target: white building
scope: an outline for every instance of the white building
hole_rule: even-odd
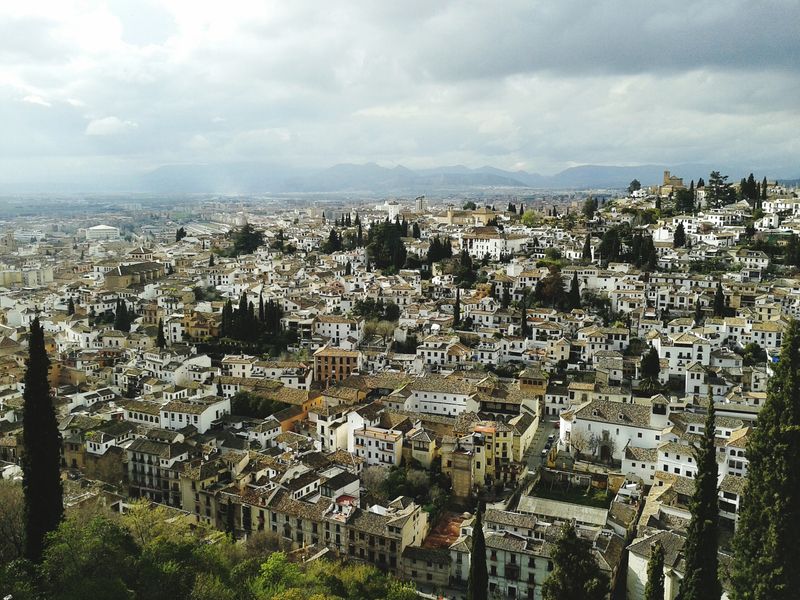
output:
[[[401,460],[403,440],[403,432],[396,430],[390,430],[374,427],[365,427],[353,432],[354,440],[355,455],[364,459],[367,465],[391,466],[400,464]]]
[[[116,227],[105,225],[95,225],[97,226],[90,227],[85,230],[85,237],[87,241],[110,240],[118,240],[120,237],[120,230]]]

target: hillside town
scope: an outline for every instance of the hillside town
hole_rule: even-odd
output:
[[[170,514],[241,540],[260,535],[303,561],[326,557],[366,563],[413,583],[431,597],[465,599],[475,527],[483,528],[490,597],[538,599],[553,568],[553,547],[563,524],[570,523],[590,547],[616,598],[643,599],[654,542],[664,549],[665,598],[675,598],[684,575],[686,535],[706,415],[714,408],[720,527],[719,562],[729,561],[748,469],[747,449],[790,319],[800,317],[800,200],[798,188],[751,175],[733,184],[720,172],[690,183],[667,170],[660,182],[632,182],[627,190],[528,197],[499,193],[494,197],[331,199],[302,203],[202,198],[172,210],[129,201],[100,212],[4,219],[0,233],[0,467],[3,479],[22,480],[24,380],[31,323],[41,324],[50,361],[49,380],[57,413],[67,508],[98,499],[121,512],[137,498],[168,508]]]

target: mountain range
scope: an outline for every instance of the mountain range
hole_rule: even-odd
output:
[[[662,182],[664,170],[668,170],[687,181],[708,178],[709,173],[715,169],[730,175],[730,182],[736,182],[751,171],[701,164],[618,166],[585,165],[572,167],[552,175],[545,175],[521,170],[510,171],[488,166],[473,168],[460,165],[420,169],[411,169],[403,166],[385,167],[374,163],[358,164],[340,164],[324,169],[295,168],[266,163],[248,162],[165,165],[137,175],[120,177],[100,175],[87,181],[84,174],[76,173],[74,180],[69,182],[41,181],[22,183],[3,182],[0,186],[0,194],[33,192],[48,193],[108,192],[112,193],[135,192],[162,194],[202,193],[228,194],[353,193],[371,193],[377,195],[411,195],[511,189],[572,190],[625,189],[633,179],[638,179],[644,187]],[[754,169],[756,178],[785,179],[787,175],[797,176],[791,169],[772,169],[764,173]]]
[[[160,167],[139,177],[134,183],[135,189],[148,192],[271,193],[305,192],[334,192],[423,193],[437,190],[479,188],[587,189],[598,188],[625,188],[633,179],[637,179],[644,185],[661,183],[664,170],[671,170],[673,174],[689,179],[707,178],[713,167],[706,165],[688,164],[669,167],[664,165],[612,166],[587,165],[572,167],[553,175],[542,175],[525,171],[508,171],[492,167],[470,168],[461,165],[412,170],[403,166],[385,167],[373,163],[361,164],[340,164],[321,170],[288,169],[267,164],[253,163],[230,163],[210,165],[169,165]]]

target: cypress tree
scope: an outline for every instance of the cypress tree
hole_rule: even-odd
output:
[[[691,518],[687,531],[687,539],[684,547],[685,561],[685,574],[680,587],[680,600],[717,600],[723,595],[718,573],[718,524],[719,518],[718,495],[718,468],[715,443],[715,414],[713,398],[709,397],[705,427],[699,447],[696,452],[697,470],[694,495],[690,503]]]
[[[572,523],[563,527],[561,534],[555,545],[552,556],[554,568],[543,584],[543,599],[548,600],[604,600],[608,592],[608,581],[606,576],[601,572],[588,542],[578,537]]]
[[[510,304],[510,292],[507,286],[503,286],[503,291],[501,295],[501,307],[506,310]]]
[[[647,582],[644,595],[644,600],[664,600],[664,561],[665,559],[663,546],[660,541],[656,541],[651,547],[650,557],[647,568]]]
[[[521,305],[521,335],[523,338],[527,338],[529,334],[529,326],[527,320],[527,290],[523,289]]]
[[[215,257],[213,253],[212,253],[209,258],[209,261],[208,266],[211,267],[215,266]]]
[[[725,306],[725,298],[724,293],[721,282],[718,282],[715,292],[713,309],[714,311],[714,316],[724,316],[726,311]]]
[[[700,301],[700,296],[696,299],[694,320],[695,326],[699,326],[703,320],[704,316],[703,310]]]
[[[684,222],[680,222],[676,228],[673,238],[673,246],[676,248],[682,247],[686,244],[686,240],[685,229],[683,223]]]
[[[587,234],[584,244],[582,252],[582,258],[585,260],[591,260],[592,256],[591,247],[591,236]]]
[[[159,349],[163,349],[166,345],[166,341],[163,328],[163,321],[160,317],[158,324],[158,329],[157,336],[156,345]]]
[[[800,538],[800,521],[797,517],[800,513],[800,324],[793,319],[784,333],[780,356],[768,385],[767,399],[758,415],[758,426],[751,431],[746,451],[749,463],[746,483],[741,505],[739,522],[733,544],[735,556],[731,570],[732,596],[733,600],[788,600],[796,597],[800,586],[800,570],[797,566],[797,545]]]
[[[264,323],[265,319],[265,308],[263,298],[263,293],[260,291],[259,298],[258,319],[260,323]]]
[[[470,566],[467,587],[467,600],[485,600],[488,595],[488,577],[486,561],[485,541],[482,522],[481,508],[479,504],[475,523],[473,527],[472,542],[470,557]]]
[[[453,319],[453,328],[457,327],[460,323],[460,290],[457,286],[454,306]]]
[[[22,461],[25,504],[25,528],[26,534],[25,557],[37,563],[41,560],[47,534],[57,528],[63,516],[63,501],[60,474],[60,438],[48,380],[50,362],[45,349],[44,332],[37,317],[30,325],[29,354],[25,376],[23,415],[24,426],[23,435],[24,454]]]
[[[577,276],[577,272],[574,271],[570,287],[568,298],[569,305],[571,309],[580,308],[581,304],[581,298],[578,278]]]

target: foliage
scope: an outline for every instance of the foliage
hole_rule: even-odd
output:
[[[630,183],[627,189],[629,194],[639,190],[641,189],[641,184],[638,179],[633,179]]]
[[[721,282],[717,282],[717,287],[716,285],[713,307],[714,316],[720,317],[725,316],[727,311],[726,306],[725,297]]]
[[[560,307],[563,303],[565,299],[565,291],[563,279],[560,272],[557,267],[551,267],[549,273],[543,278],[537,282],[534,292],[534,298],[544,306]]]
[[[232,303],[229,299],[222,310],[220,329],[220,338],[234,340],[248,343],[255,351],[276,356],[285,350],[294,336],[294,332],[284,331],[282,324],[283,311],[279,303],[270,298],[265,304],[263,297],[259,297],[258,314],[252,302],[248,302],[246,294],[242,293],[239,300],[238,307],[235,311]]]
[[[398,320],[400,315],[400,311],[399,306],[392,302],[385,303],[380,297],[377,301],[371,298],[366,298],[362,300],[358,299],[354,302],[352,311],[354,315],[363,317],[368,320],[385,321],[390,321],[394,322]]]
[[[573,277],[571,281],[570,288],[567,298],[567,304],[570,309],[576,309],[581,307],[581,301],[580,288],[576,270],[573,274]]]
[[[25,500],[22,486],[15,482],[8,480],[0,480],[0,564],[9,562],[23,556],[25,545]]]
[[[682,247],[686,245],[686,235],[684,226],[682,221],[677,226],[673,235],[673,245],[676,249]]]
[[[800,585],[800,572],[795,563],[795,551],[800,534],[800,522],[795,516],[800,513],[800,402],[800,324],[793,319],[784,333],[779,362],[774,367],[775,372],[768,385],[767,400],[759,412],[758,427],[751,430],[747,448],[748,478],[741,504],[740,517],[734,541],[734,560],[731,572],[732,596],[735,600],[775,599],[784,600],[795,597]]]
[[[719,171],[712,171],[709,177],[708,183],[705,187],[706,191],[706,201],[711,208],[717,208],[732,203],[736,200],[735,193],[731,185],[727,180],[729,176],[722,176]]]
[[[322,252],[330,254],[334,252],[341,251],[343,248],[342,238],[334,227],[330,231],[329,236],[325,243],[321,247]]]
[[[375,268],[398,270],[402,268],[405,262],[407,252],[402,238],[402,228],[401,224],[386,221],[373,226],[369,229],[367,240],[367,256]]]
[[[160,350],[166,347],[166,341],[164,333],[164,328],[163,319],[160,318],[158,322],[157,334],[156,345]]]
[[[37,316],[30,325],[29,354],[26,372],[24,377],[25,389],[23,396],[23,443],[24,453],[22,462],[25,505],[25,557],[34,562],[41,560],[46,535],[56,529],[63,516],[63,494],[60,476],[61,442],[48,380],[50,362],[45,348],[44,333]]]
[[[465,248],[460,254],[457,268],[454,274],[454,278],[457,285],[463,287],[469,287],[473,286],[477,278],[477,271],[470,255]]]
[[[477,207],[475,202],[473,201],[468,201],[463,204],[463,210],[476,210]]]
[[[665,558],[663,546],[658,540],[651,547],[651,553],[647,569],[647,581],[644,596],[644,600],[664,600],[664,562]]]
[[[709,396],[708,411],[700,444],[696,452],[696,458],[698,471],[695,480],[695,491],[690,504],[691,518],[687,531],[687,536],[684,548],[685,560],[685,573],[680,588],[680,596],[682,600],[712,600],[721,598],[722,590],[718,574],[718,527],[719,517],[717,481],[718,477],[717,451],[715,445],[716,425],[713,399]]]
[[[588,542],[578,537],[573,524],[566,524],[563,528],[554,548],[552,556],[554,565],[553,570],[543,584],[543,600],[560,600],[578,598],[589,600],[604,600],[608,592],[608,577],[601,572]]]
[[[448,237],[443,240],[438,236],[435,236],[430,242],[426,258],[429,265],[439,262],[444,259],[450,258],[453,256],[451,243]]]
[[[251,254],[264,244],[264,236],[263,232],[255,229],[249,222],[233,233],[232,238],[233,243],[232,248],[232,252],[234,256],[246,254]]]
[[[251,417],[263,419],[276,413],[288,407],[290,405],[259,396],[249,392],[238,392],[231,398],[231,410],[233,415]]]
[[[650,345],[647,351],[642,358],[640,367],[642,379],[648,379],[652,381],[657,381],[660,373],[660,362],[658,353],[654,347]]]
[[[467,600],[483,600],[487,598],[488,580],[486,557],[485,542],[482,521],[482,513],[481,508],[479,505],[473,526],[471,556],[466,595]]]
[[[135,313],[133,311],[129,312],[126,301],[118,298],[116,305],[114,324],[114,329],[120,331],[129,332],[131,328],[131,324],[135,317]]]
[[[145,501],[131,506],[131,512],[117,519],[100,515],[84,521],[70,517],[50,536],[41,567],[22,561],[13,562],[0,569],[0,587],[4,592],[13,591],[14,599],[76,600],[86,598],[97,600],[166,600],[176,598],[195,600],[268,600],[287,599],[310,600],[344,599],[373,600],[410,600],[416,597],[414,586],[391,579],[371,566],[322,561],[315,561],[305,565],[293,562],[276,544],[266,543],[267,534],[255,534],[247,544],[236,544],[227,538],[205,539],[203,529],[194,531],[173,521],[173,514],[163,507],[151,509]]]
[[[762,365],[765,364],[768,358],[767,353],[757,342],[750,342],[743,347],[743,362],[744,366]]]
[[[396,341],[393,346],[394,352],[402,354],[415,354],[418,346],[418,339],[416,335],[410,334],[412,335],[407,335],[405,342],[400,342]]]

